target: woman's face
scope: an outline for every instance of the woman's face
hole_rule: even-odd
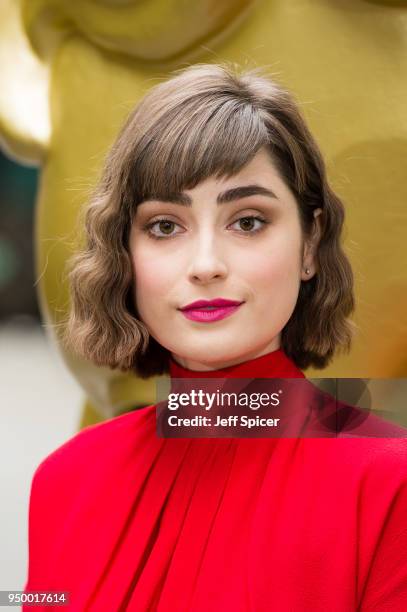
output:
[[[315,272],[313,253],[315,249],[303,240],[296,200],[277,172],[267,151],[263,149],[237,174],[230,178],[210,178],[176,196],[173,201],[149,200],[139,204],[131,229],[130,247],[134,277],[135,300],[139,315],[153,337],[170,352],[178,363],[193,370],[207,370],[225,367],[263,355],[280,347],[281,331],[290,318],[296,304],[301,280],[308,280]],[[183,310],[194,302],[224,300],[225,304],[216,303]]]

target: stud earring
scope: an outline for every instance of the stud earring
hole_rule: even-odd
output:
[[[306,268],[305,271],[306,274],[310,274],[310,269],[308,268]]]

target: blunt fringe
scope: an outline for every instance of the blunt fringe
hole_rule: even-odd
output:
[[[279,173],[294,195],[298,204],[302,229],[305,236],[312,230],[314,209],[322,207],[322,234],[316,256],[316,273],[309,281],[302,281],[295,310],[282,332],[282,348],[301,370],[311,366],[320,369],[326,367],[337,350],[349,351],[356,326],[348,317],[354,309],[353,272],[340,244],[344,215],[344,205],[328,184],[325,165],[320,151],[291,93],[258,68],[241,71],[230,65],[198,64],[176,72],[175,76],[153,87],[136,106],[123,126],[107,156],[101,176],[85,210],[85,246],[69,260],[67,269],[71,304],[68,316],[63,326],[62,340],[65,347],[97,365],[133,372],[142,378],[168,373],[169,352],[153,338],[138,317],[132,294],[132,271],[128,242],[131,223],[138,204],[147,198],[162,199],[186,189],[191,189],[208,177],[231,177],[253,158],[260,148],[266,147]]]

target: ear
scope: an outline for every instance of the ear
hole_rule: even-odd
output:
[[[307,281],[313,277],[317,271],[316,266],[316,253],[322,233],[322,209],[319,208],[314,210],[314,221],[313,228],[310,235],[304,241],[302,262],[301,275],[301,280]],[[309,270],[308,274],[305,270]]]

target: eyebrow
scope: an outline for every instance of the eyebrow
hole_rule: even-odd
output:
[[[223,192],[219,193],[216,200],[218,205],[241,199],[247,197],[255,195],[261,195],[276,199],[278,198],[273,191],[260,185],[253,184],[251,185],[241,186],[229,189]],[[158,199],[164,202],[176,203],[185,206],[192,206],[192,198],[183,192],[175,194],[169,194],[164,197],[159,197]],[[155,199],[149,197],[146,201]]]

